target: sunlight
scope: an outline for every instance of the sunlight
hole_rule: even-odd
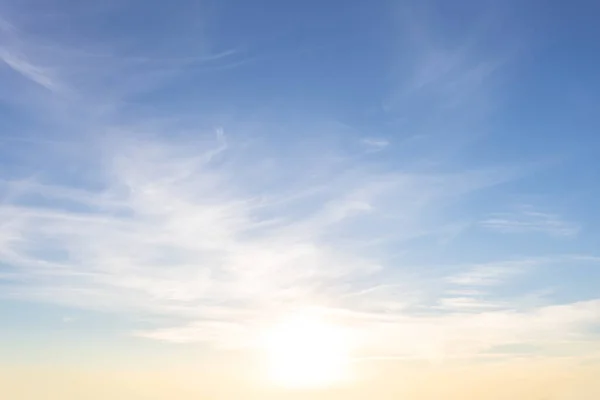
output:
[[[266,353],[267,371],[268,377],[274,384],[289,388],[311,388],[331,386],[340,383],[348,378],[350,344],[348,332],[342,328],[312,316],[299,315],[285,319],[277,324],[268,331],[264,338],[263,347]]]

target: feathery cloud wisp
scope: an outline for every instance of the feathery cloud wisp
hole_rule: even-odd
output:
[[[78,189],[54,183],[4,181],[5,201],[0,208],[2,217],[0,256],[6,266],[4,279],[15,282],[3,291],[6,296],[109,311],[169,316],[189,321],[184,325],[137,332],[142,337],[179,342],[206,341],[223,348],[251,346],[251,338],[269,319],[304,308],[315,308],[360,333],[370,354],[395,354],[403,357],[476,355],[502,344],[530,340],[552,324],[562,327],[554,335],[583,329],[597,322],[594,302],[532,309],[514,313],[504,305],[479,307],[474,297],[439,297],[441,314],[422,317],[417,310],[427,304],[419,297],[432,295],[425,286],[411,289],[424,292],[420,295],[380,289],[397,274],[408,277],[415,272],[392,265],[388,259],[369,255],[359,244],[368,237],[387,234],[392,223],[399,248],[415,228],[425,232],[449,221],[440,220],[433,227],[426,217],[433,208],[439,211],[450,197],[463,196],[489,184],[490,176],[467,173],[444,173],[378,172],[360,168],[322,169],[319,175],[297,188],[294,177],[287,176],[290,184],[273,188],[269,183],[270,175],[260,168],[260,152],[241,153],[231,137],[226,145],[221,132],[210,148],[193,141],[177,145],[135,141],[129,147],[120,142],[106,153],[100,186]],[[490,287],[540,262],[535,260],[474,267],[448,279],[454,287]],[[409,197],[419,192],[419,203],[397,201]],[[389,335],[406,339],[404,348]],[[258,176],[251,165],[264,172]],[[394,224],[403,220],[402,228]]]
[[[503,233],[539,233],[554,236],[561,236],[565,237],[577,235],[580,229],[579,225],[565,220],[556,214],[544,213],[527,209],[516,213],[503,213],[497,214],[481,222],[482,226],[488,229]]]

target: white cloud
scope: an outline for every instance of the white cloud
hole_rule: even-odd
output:
[[[579,225],[562,219],[559,215],[534,211],[530,209],[524,209],[519,212],[511,213],[502,213],[496,214],[480,223],[484,227],[488,229],[503,233],[540,233],[555,236],[561,236],[565,237],[577,235],[581,229]]]
[[[490,184],[489,176],[474,174],[365,173],[356,165],[351,179],[335,170],[322,170],[330,186],[307,192],[309,184],[296,187],[292,175],[288,186],[267,188],[269,175],[260,175],[260,181],[251,180],[254,159],[263,157],[252,148],[243,156],[232,137],[226,142],[221,132],[210,148],[200,142],[134,142],[130,146],[121,141],[105,148],[102,190],[37,182],[4,181],[5,203],[1,204],[0,259],[14,284],[4,288],[4,296],[117,312],[169,316],[183,322],[135,333],[141,337],[178,342],[206,341],[219,348],[248,348],[263,322],[302,307],[317,307],[364,338],[364,353],[417,357],[447,357],[481,353],[501,344],[530,340],[548,328],[554,332],[548,339],[564,340],[595,322],[594,302],[529,309],[514,313],[506,302],[489,302],[478,298],[479,293],[466,292],[500,284],[542,263],[542,259],[464,266],[446,281],[450,290],[440,296],[393,274],[393,266],[385,258],[373,257],[360,246],[363,239],[386,234],[393,225],[396,246],[400,246],[416,227],[423,229],[431,222],[424,219],[431,209],[439,210],[448,199]],[[430,306],[413,290],[437,298],[437,306]],[[435,314],[427,316],[416,311],[425,307]],[[362,227],[375,223],[376,229],[363,232]],[[418,204],[408,200],[417,193]],[[463,292],[451,294],[452,287]],[[294,197],[294,190],[304,193]]]
[[[497,85],[498,79],[502,77],[504,67],[512,61],[510,55],[517,43],[510,44],[509,36],[504,34],[506,40],[502,42],[502,48],[494,38],[497,30],[502,30],[502,25],[498,5],[489,4],[473,9],[473,13],[465,23],[469,28],[450,31],[442,29],[443,24],[437,22],[439,11],[434,4],[409,1],[399,3],[398,9],[400,33],[398,37],[403,46],[402,51],[398,53],[398,70],[395,90],[391,94],[385,106],[387,110],[397,113],[419,114],[420,109],[428,109],[423,116],[429,123],[439,118],[440,124],[429,124],[430,128],[440,131],[433,134],[445,133],[460,128],[456,124],[463,125],[479,121],[495,103]]]
[[[591,331],[600,325],[600,300],[593,300],[568,304],[541,307],[519,312],[510,310],[498,310],[450,314],[427,317],[408,316],[394,320],[382,321],[369,326],[366,335],[370,338],[369,343],[379,344],[379,351],[381,355],[395,354],[399,357],[429,357],[435,360],[446,358],[466,358],[484,355],[500,346],[515,344],[526,344],[539,347],[541,356],[556,343],[581,340],[585,341]],[[377,345],[370,351],[377,354]]]
[[[544,355],[558,343],[584,343],[589,340],[592,330],[600,326],[600,301],[593,300],[561,305],[544,306],[521,311],[480,306],[463,308],[462,312],[427,315],[418,315],[407,313],[363,313],[340,309],[322,309],[318,311],[326,314],[328,318],[347,329],[357,344],[356,358],[415,358],[441,361],[445,359],[486,357],[493,354],[505,357],[514,356],[508,350],[496,351],[510,345],[526,345],[538,350],[540,355]],[[241,322],[197,321],[182,326],[137,332],[140,337],[183,343],[207,341],[221,348],[253,348],[255,339],[269,319],[263,317]]]
[[[448,278],[448,282],[456,285],[465,286],[492,286],[504,283],[508,280],[530,271],[534,267],[548,261],[544,259],[526,259],[522,260],[504,262],[490,263],[464,267],[460,268],[464,271]]]
[[[5,66],[30,81],[52,92],[53,97],[23,89],[22,85],[14,82],[14,76],[0,77],[0,82],[6,85],[3,97],[20,105],[35,105],[39,114],[43,107],[52,119],[65,119],[67,125],[75,125],[83,117],[99,117],[114,116],[133,97],[147,93],[186,73],[234,68],[249,61],[249,56],[235,49],[216,50],[210,47],[197,19],[183,19],[175,32],[165,33],[164,38],[148,48],[138,37],[128,37],[133,32],[126,32],[117,40],[108,41],[101,35],[92,34],[66,37],[57,24],[57,19],[75,31],[84,30],[89,20],[93,23],[112,18],[112,13],[119,10],[114,5],[82,4],[60,12],[60,17],[53,21],[53,16],[23,8],[17,3],[0,5],[0,67]],[[195,40],[186,46],[181,46],[181,42],[187,42],[191,36]],[[148,12],[145,7],[138,7],[138,13]],[[166,27],[158,24],[154,28],[157,32]],[[30,14],[30,19],[21,16]]]
[[[506,307],[506,304],[499,304],[487,301],[482,301],[477,299],[473,297],[445,297],[440,300],[440,309],[457,310],[465,310],[488,309],[496,309]]]
[[[388,140],[380,138],[365,138],[360,141],[371,151],[378,151],[382,150],[388,146],[389,146],[390,142]]]
[[[34,64],[22,56],[15,54],[4,48],[0,48],[0,60],[15,71],[34,82],[50,90],[57,91],[60,87],[56,80],[48,70]]]

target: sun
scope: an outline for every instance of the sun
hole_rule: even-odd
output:
[[[327,322],[318,317],[307,315],[295,315],[285,319],[269,329],[263,339],[263,348],[265,353],[267,372],[270,381],[279,386],[287,388],[317,388],[326,387],[341,383],[348,378],[349,370],[350,343],[348,332],[341,327]]]

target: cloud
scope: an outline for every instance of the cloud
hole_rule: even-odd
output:
[[[52,91],[59,91],[61,86],[56,76],[48,67],[40,65],[38,62],[32,61],[28,47],[21,39],[19,31],[14,25],[0,15],[0,66],[4,65],[28,80],[45,88]]]
[[[544,306],[520,311],[482,305],[463,307],[461,312],[430,315],[375,313],[363,313],[339,309],[317,309],[329,318],[349,331],[358,350],[355,355],[359,359],[388,358],[411,359],[428,359],[434,361],[459,358],[464,359],[486,357],[511,357],[515,355],[507,346],[524,349],[528,345],[527,353],[542,356],[550,354],[552,348],[560,343],[585,344],[593,335],[593,330],[600,326],[600,301],[593,300],[561,305]],[[248,349],[256,345],[255,340],[266,325],[259,320],[253,325],[219,321],[195,321],[184,326],[136,332],[137,336],[179,343],[209,342],[226,349]]]
[[[463,310],[486,309],[496,309],[501,308],[507,304],[498,304],[487,301],[482,301],[477,299],[473,297],[466,297],[445,297],[440,300],[440,308],[444,309],[453,310]]]
[[[363,337],[365,354],[385,354],[403,357],[452,357],[469,354],[475,356],[501,344],[531,340],[545,329],[554,330],[549,339],[563,340],[595,323],[594,302],[526,309],[515,313],[507,301],[493,303],[479,298],[476,292],[448,295],[453,290],[480,290],[498,285],[544,262],[538,259],[460,266],[457,274],[447,277],[448,294],[430,292],[427,285],[394,278],[394,266],[387,257],[374,257],[360,245],[366,239],[388,235],[393,225],[395,246],[401,248],[417,228],[424,238],[445,219],[430,225],[430,210],[440,211],[449,198],[465,196],[496,181],[494,174],[390,171],[371,171],[358,165],[320,169],[320,174],[298,186],[295,170],[286,168],[286,157],[276,158],[287,179],[274,186],[269,181],[277,175],[265,174],[258,161],[273,149],[248,148],[220,130],[199,140],[116,140],[105,144],[91,186],[29,180],[7,180],[1,185],[5,200],[0,207],[0,258],[8,285],[4,284],[3,296],[120,313],[168,317],[182,322],[134,332],[139,337],[178,342],[207,342],[220,349],[251,348],[253,336],[272,319],[305,307],[317,309]],[[427,309],[437,315],[421,315],[418,309]],[[430,306],[424,298],[435,297],[436,305]],[[410,268],[395,271],[410,274]]]
[[[453,186],[457,193],[477,189],[483,182],[477,181],[484,177],[455,174],[432,176],[406,173],[368,174],[356,172],[353,176],[323,169],[316,180],[328,179],[329,185],[301,198],[289,194],[312,186],[309,182],[299,188],[282,186],[267,192],[262,189],[269,177],[262,174],[263,182],[251,181],[253,155],[250,159],[228,160],[222,132],[212,148],[192,143],[178,145],[136,141],[129,147],[122,143],[112,145],[106,156],[103,190],[95,190],[34,181],[5,181],[3,187],[7,197],[0,211],[5,217],[2,231],[4,259],[13,265],[23,267],[23,275],[30,273],[46,279],[89,279],[97,290],[108,284],[162,300],[198,300],[206,296],[243,297],[295,296],[288,283],[299,284],[308,292],[332,279],[377,271],[378,266],[343,247],[331,235],[346,227],[378,221],[384,224],[394,222],[385,215],[385,209],[406,191],[420,190],[420,204],[405,203],[406,209],[395,210],[394,218],[404,218],[407,227],[419,223],[419,211],[453,194],[446,186]],[[363,233],[352,229],[345,238],[350,244],[363,238]],[[397,234],[401,239],[405,233],[398,229]]]
[[[63,119],[66,125],[76,125],[83,116],[104,118],[120,114],[122,108],[132,100],[175,81],[178,77],[235,68],[249,62],[251,56],[240,50],[231,48],[213,48],[208,45],[200,23],[196,20],[190,20],[191,16],[180,17],[176,29],[169,25],[172,18],[179,14],[179,10],[165,10],[165,23],[156,23],[153,28],[157,35],[164,34],[160,40],[154,40],[152,46],[147,46],[148,38],[144,39],[135,36],[136,26],[120,32],[120,36],[109,41],[102,32],[90,31],[88,27],[115,18],[114,13],[120,9],[108,4],[87,4],[60,11],[55,14],[23,10],[19,4],[3,5],[0,11],[6,14],[0,21],[0,66],[5,66],[28,80],[52,92],[52,96],[38,93],[14,81],[13,77],[0,75],[6,86],[6,99],[21,105],[38,107],[38,114],[43,107],[49,118]],[[88,34],[64,36],[60,24]],[[156,12],[155,8],[140,7],[134,2],[135,13],[139,15]],[[182,47],[191,37],[195,38],[194,42]],[[31,18],[22,18],[23,14],[31,14]]]
[[[169,37],[155,53],[142,46],[126,53],[118,43],[102,46],[95,39],[76,47],[59,42],[47,46],[7,22],[0,22],[3,35],[10,35],[9,47],[2,47],[1,60],[13,70],[51,92],[34,100],[45,104],[55,132],[66,140],[49,144],[41,133],[33,140],[13,144],[36,161],[15,173],[7,172],[0,184],[0,296],[143,317],[161,317],[153,327],[132,330],[137,337],[182,343],[203,342],[220,349],[251,348],[253,335],[274,318],[308,308],[324,314],[357,334],[363,342],[361,357],[379,356],[432,358],[478,356],[504,344],[588,339],[597,318],[597,300],[554,305],[520,306],[510,298],[490,299],[498,287],[528,273],[545,260],[531,258],[475,264],[466,260],[449,271],[434,261],[414,266],[404,252],[425,260],[437,252],[440,234],[460,236],[456,228],[466,225],[447,209],[460,206],[475,193],[514,179],[523,171],[517,167],[447,165],[437,153],[443,145],[412,152],[401,163],[368,162],[328,140],[332,124],[264,121],[255,115],[225,118],[179,112],[177,103],[142,103],[142,95],[177,77],[197,74],[199,66],[224,67],[240,60],[238,51],[214,51],[213,46],[178,47],[178,55],[170,52],[169,44],[198,31],[183,29],[177,38]],[[487,83],[499,66],[463,44],[440,49],[437,43],[422,42],[419,47],[418,67],[390,102],[390,112],[429,96],[439,99],[412,120],[425,125],[415,136],[430,128],[454,141],[452,129],[477,119],[469,106],[487,96]],[[373,136],[361,141],[370,151],[391,150],[387,139]],[[545,229],[565,230],[547,217],[526,214]],[[317,131],[322,140],[306,141],[304,133]],[[497,219],[482,223],[492,230],[502,225]],[[66,112],[56,115],[55,102],[64,102]],[[197,103],[212,104],[212,92]],[[28,107],[40,118],[40,108]]]
[[[382,150],[388,146],[389,146],[390,142],[388,140],[379,138],[365,138],[361,140],[361,143],[365,145],[369,151],[378,151]]]
[[[534,267],[548,261],[543,259],[525,259],[514,261],[492,263],[463,267],[463,272],[448,278],[448,282],[457,285],[465,287],[474,286],[492,286],[504,283],[508,280],[523,274],[529,271]]]
[[[561,237],[568,237],[577,235],[580,230],[580,225],[564,220],[558,214],[545,213],[536,211],[526,208],[519,212],[511,213],[502,213],[496,214],[480,223],[484,228],[502,233],[538,233]]]
[[[443,114],[445,125],[439,127],[445,131],[457,128],[453,125],[478,122],[495,104],[498,82],[502,77],[506,66],[510,63],[514,45],[504,31],[504,40],[501,45],[494,39],[501,27],[498,6],[486,4],[472,9],[470,17],[464,21],[465,25],[457,29],[445,29],[444,22],[437,20],[442,13],[437,2],[410,2],[402,2],[397,11],[400,30],[399,38],[403,51],[398,52],[397,69],[397,84],[385,104],[385,108],[394,113],[404,113],[432,121],[434,116],[440,118]],[[421,115],[423,109],[428,111]]]
[[[506,261],[446,267],[451,271],[443,280],[447,285],[440,300],[440,307],[449,310],[457,310],[482,308],[517,309],[523,310],[533,306],[540,306],[546,304],[549,297],[555,294],[551,288],[536,285],[536,281],[541,277],[548,274],[548,270],[559,268],[579,268],[586,264],[593,268],[599,261],[598,257],[574,254],[555,254],[551,256],[527,257]],[[519,287],[527,287],[529,291],[514,290]]]
[[[542,356],[550,350],[556,343],[581,340],[585,342],[590,333],[600,325],[599,311],[600,301],[592,300],[563,305],[552,305],[519,312],[511,310],[485,310],[472,313],[459,313],[428,317],[407,316],[396,320],[383,320],[369,326],[367,334],[370,338],[370,343],[378,343],[382,355],[396,354],[399,358],[428,358],[436,359],[451,358],[466,358],[489,355],[497,348],[511,344],[528,344],[538,348],[537,353]],[[373,348],[371,352],[376,355],[377,349]]]
[[[57,91],[60,87],[56,80],[47,69],[43,68],[32,63],[22,56],[19,56],[5,49],[0,49],[0,60],[15,71],[28,79],[50,90]]]

